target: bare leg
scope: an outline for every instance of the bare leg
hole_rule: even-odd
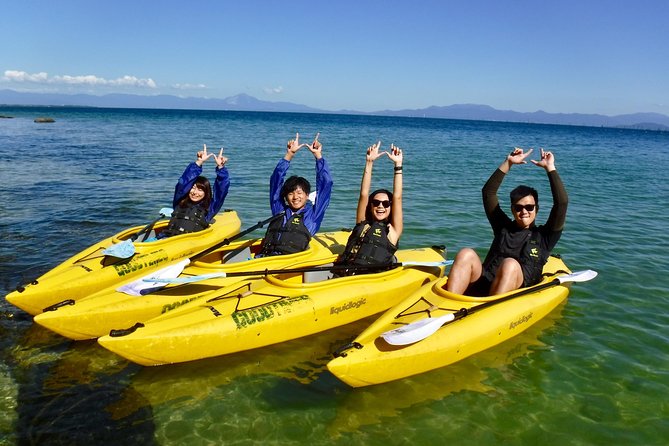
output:
[[[455,258],[453,266],[451,268],[446,285],[446,290],[458,294],[463,294],[466,290],[469,284],[480,278],[482,271],[482,263],[477,253],[472,248],[463,248],[458,253]]]
[[[505,258],[498,268],[490,290],[490,295],[495,295],[500,294],[517,289],[523,284],[523,273],[520,264],[517,260],[510,258]]]

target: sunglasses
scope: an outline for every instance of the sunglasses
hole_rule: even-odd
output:
[[[391,204],[392,203],[388,200],[382,200],[372,199],[371,202],[373,207],[377,207],[381,205],[385,208],[389,208]]]
[[[535,210],[536,205],[534,204],[528,204],[524,205],[520,204],[514,204],[512,207],[515,212],[520,212],[524,209],[529,212],[531,212]]]

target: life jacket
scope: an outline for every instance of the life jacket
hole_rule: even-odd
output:
[[[488,280],[492,281],[497,270],[503,258],[508,257],[514,258],[520,263],[523,273],[524,281],[522,286],[530,286],[539,282],[542,277],[543,268],[551,253],[542,248],[542,236],[538,228],[535,227],[525,231],[524,238],[516,252],[509,252],[503,248],[508,245],[512,235],[509,230],[505,228],[500,232],[499,239],[494,242],[484,262],[484,274]]]
[[[178,206],[173,212],[169,222],[165,230],[160,234],[164,237],[169,237],[182,234],[200,231],[207,228],[209,225],[206,219],[207,212],[202,206],[195,204],[196,205]]]
[[[398,248],[390,242],[388,238],[388,223],[375,221],[371,223],[364,221],[357,224],[349,237],[344,251],[337,263],[341,264],[364,265],[391,265],[394,261],[394,255]]]
[[[304,251],[308,248],[311,238],[311,234],[304,224],[302,213],[293,213],[284,225],[283,218],[277,218],[270,223],[261,245],[260,255],[265,256],[287,254],[291,254]]]
[[[524,286],[530,286],[536,284],[541,280],[543,272],[543,267],[546,263],[550,255],[550,252],[542,248],[541,238],[541,233],[538,231],[532,231],[532,235],[527,241],[521,253],[520,262],[524,277]]]

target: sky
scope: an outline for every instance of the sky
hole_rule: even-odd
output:
[[[273,0],[105,0],[0,0],[0,88],[21,91],[95,94],[122,93],[223,98],[244,93],[262,100],[292,102],[330,111],[353,110],[368,112],[463,104],[486,104],[498,109],[527,112],[622,114],[640,112],[655,112],[669,115],[669,0],[354,0]]]

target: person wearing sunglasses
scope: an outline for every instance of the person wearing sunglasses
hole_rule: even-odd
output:
[[[464,248],[458,252],[448,277],[446,289],[454,293],[475,296],[484,296],[500,294],[522,287],[534,285],[541,280],[543,267],[560,237],[565,223],[568,201],[567,193],[555,167],[555,159],[552,152],[541,150],[541,157],[539,161],[531,160],[533,164],[546,170],[550,185],[553,201],[553,205],[546,223],[540,226],[535,225],[539,204],[538,194],[535,189],[524,185],[518,186],[510,192],[512,219],[501,208],[497,196],[497,192],[503,180],[514,164],[527,164],[526,160],[533,150],[524,151],[520,148],[514,148],[488,180],[482,190],[484,209],[493,230],[494,238],[483,264],[477,254],[472,248]]]
[[[270,205],[273,215],[277,216],[269,225],[257,257],[296,253],[306,250],[312,237],[319,229],[330,201],[333,182],[328,165],[322,154],[322,144],[318,141],[319,133],[311,144],[299,144],[299,132],[296,137],[288,141],[286,154],[278,163],[270,178]],[[284,180],[292,159],[301,147],[307,147],[316,160],[316,176],[317,194],[314,205],[309,201],[310,187],[309,181],[303,177],[297,176],[292,176]],[[277,217],[282,214],[281,218]]]
[[[392,144],[389,152],[379,152],[381,141],[367,148],[365,167],[362,178],[356,214],[356,224],[348,240],[344,251],[335,265],[389,265],[393,263],[399,240],[403,230],[402,192],[403,156],[401,149]],[[373,164],[379,158],[385,155],[394,162],[393,179],[393,192],[383,189],[379,189],[369,194],[371,185]],[[334,271],[338,276],[342,276],[355,274],[357,270],[353,269],[344,271]]]

